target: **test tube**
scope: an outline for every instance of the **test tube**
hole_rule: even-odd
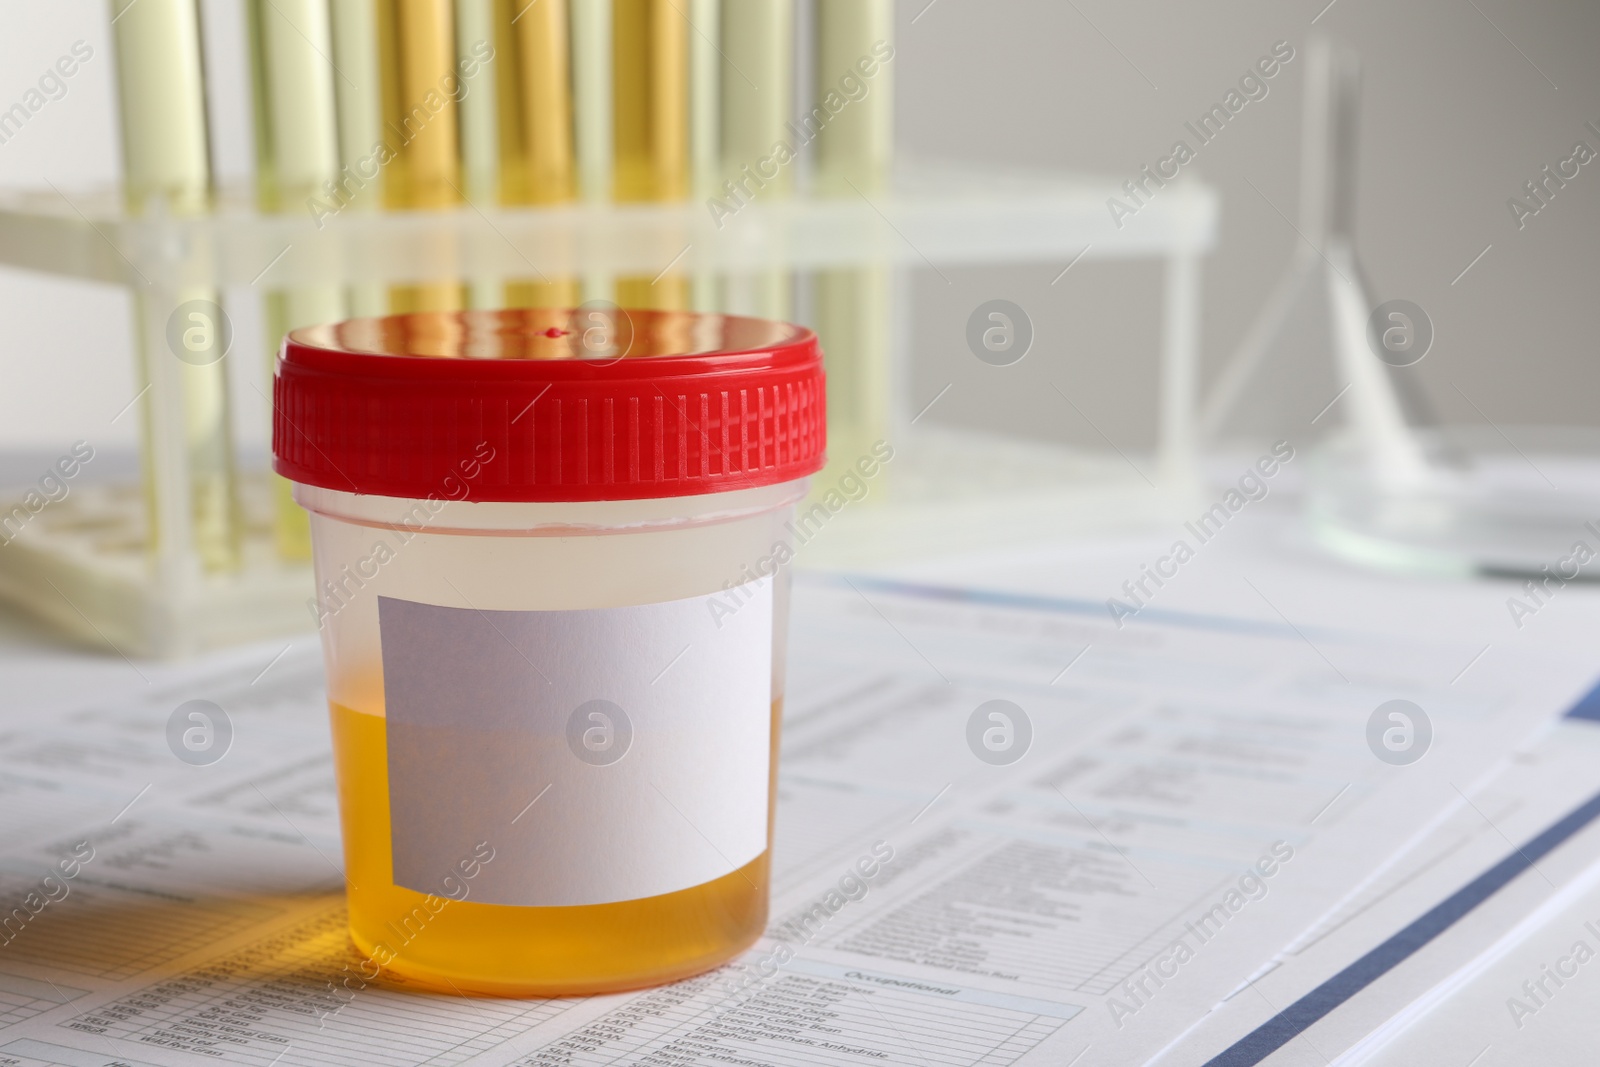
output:
[[[573,200],[577,193],[577,164],[574,141],[572,80],[568,48],[568,10],[566,0],[542,0],[524,9],[525,0],[495,0],[495,35],[499,97],[500,195],[506,204],[550,204]]]
[[[759,161],[772,155],[775,143],[794,139],[787,127],[793,108],[794,13],[792,0],[739,0],[723,5],[721,16],[721,46],[730,68],[724,75],[721,100],[722,173],[716,184],[740,177],[743,166],[754,169]],[[764,185],[759,194],[789,195],[793,188],[792,166],[782,166],[770,177],[760,175]]]
[[[499,196],[501,203],[513,205],[545,205],[572,201],[578,194],[578,162],[574,126],[573,76],[569,55],[569,11],[567,0],[542,0],[528,7],[525,0],[495,0],[494,22],[499,110]],[[569,307],[579,303],[579,284],[572,277],[514,279],[506,284],[503,297],[507,307]]]
[[[497,72],[504,66],[505,52],[496,32],[497,0],[455,0],[455,36],[458,71],[474,69],[474,47],[485,54],[492,46],[495,62],[475,72],[473,79],[462,78],[458,112],[463,197],[478,211],[499,200],[501,188],[501,152],[499,123],[502,110],[497,83]],[[475,273],[466,282],[466,306],[475,309],[492,309],[504,306],[504,282],[501,276]],[[529,14],[536,5],[529,5]]]
[[[688,20],[671,0],[612,0],[612,75],[613,197],[620,202],[679,201],[689,194]],[[669,272],[661,275],[621,277],[616,282],[617,301],[626,307],[684,310],[690,305],[690,282],[684,274]]]
[[[338,174],[338,137],[332,66],[329,59],[332,48],[327,0],[248,0],[247,11],[250,36],[255,131],[258,205],[267,212],[301,208],[308,199],[324,195],[324,184]]]
[[[688,122],[690,185],[694,196],[707,196],[718,183],[721,165],[722,118],[723,97],[721,88],[723,56],[727,54],[722,42],[724,9],[738,4],[724,5],[721,0],[691,0],[686,9],[691,31],[688,38]],[[755,0],[758,5],[766,0]]]
[[[249,0],[246,8],[249,28],[256,141],[257,201],[262,211],[304,210],[303,205],[315,198],[326,204],[327,184],[339,178],[339,148],[328,0]],[[263,305],[269,377],[284,335],[291,329],[344,319],[344,296],[338,287],[322,285],[268,291]],[[310,559],[309,515],[291,499],[289,482],[273,474],[274,535],[280,557]]]
[[[688,194],[688,23],[670,0],[613,0],[613,196],[620,202],[679,200]]]
[[[580,196],[587,201],[602,202],[608,199],[611,190],[612,116],[612,55],[611,44],[612,0],[569,0],[575,155]]]
[[[721,14],[721,45],[729,67],[724,73],[720,107],[722,155],[716,187],[709,195],[725,192],[723,182],[734,182],[758,200],[787,197],[794,187],[793,164],[777,164],[773,149],[779,142],[792,143],[794,138],[787,128],[793,109],[794,10],[792,0],[738,0],[724,5]],[[789,271],[775,268],[729,277],[725,299],[728,312],[778,319],[791,317],[792,276]]]
[[[161,279],[135,294],[141,376],[153,391],[143,410],[145,480],[151,554],[162,559],[189,540],[203,570],[233,570],[239,563],[239,528],[226,366],[221,353],[160,351],[170,316],[183,313],[178,336],[213,342],[227,326],[220,316],[219,292],[207,285]],[[112,29],[116,55],[126,207],[132,215],[193,214],[209,210],[212,194],[198,0],[111,0]]]
[[[501,181],[501,149],[499,123],[504,106],[498,98],[504,93],[496,86],[497,72],[504,69],[506,57],[504,42],[498,38],[497,17],[501,6],[498,0],[455,0],[455,46],[458,71],[467,69],[459,65],[473,59],[472,46],[479,43],[481,51],[492,45],[496,60],[490,69],[464,81],[464,88],[458,104],[458,117],[462,176],[461,193],[472,203],[490,204],[499,196]],[[549,0],[540,0],[523,14],[525,20]]]
[[[385,143],[377,46],[377,13],[374,0],[329,0],[333,64],[338,76],[334,82],[340,169],[336,184],[344,211],[374,211],[381,205],[384,176],[379,146]],[[348,310],[353,317],[371,317],[388,313],[387,288],[378,282],[355,282],[346,287]]]
[[[384,168],[383,205],[392,210],[451,207],[461,203],[462,172],[457,108],[460,85],[451,0],[377,0],[377,49],[383,133],[392,154]],[[389,287],[390,312],[461,310],[466,304],[466,290],[457,278],[450,280]],[[448,264],[453,258],[453,247],[439,247],[434,258]]]
[[[612,175],[612,61],[611,40],[612,0],[569,0],[575,150],[579,196],[586,202],[597,205],[610,199]],[[604,270],[588,270],[583,275],[580,286],[585,300],[615,300],[615,278]]]
[[[691,30],[689,37],[689,88],[688,92],[690,181],[692,195],[700,199],[712,193],[721,170],[721,75],[722,53],[721,40],[723,0],[691,0],[686,11]],[[691,278],[691,306],[697,312],[722,311],[723,291],[722,278],[712,271],[697,270]]]
[[[823,108],[830,91],[846,95],[844,79],[865,85],[865,93],[823,123],[814,143],[813,189],[822,196],[872,197],[887,187],[892,154],[892,69],[882,55],[893,39],[893,0],[816,0],[814,106]],[[890,277],[885,266],[818,271],[813,288],[815,326],[824,347],[828,380],[830,454],[846,465],[888,431]]]
[[[831,116],[816,137],[814,188],[825,195],[869,195],[886,187],[892,160],[893,83],[891,65],[883,60],[884,50],[893,44],[893,5],[891,0],[816,0],[815,106],[822,106],[831,91],[849,97],[842,83],[848,76],[865,85],[865,93]],[[864,74],[864,68],[875,72],[869,77]]]

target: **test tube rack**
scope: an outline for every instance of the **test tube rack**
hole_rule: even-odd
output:
[[[177,306],[180,294],[200,286],[232,294],[273,289],[530,277],[653,276],[670,268],[687,274],[881,267],[892,278],[881,409],[870,417],[897,451],[891,481],[875,506],[846,509],[800,558],[810,565],[843,567],[995,544],[1042,540],[1109,524],[1125,526],[1175,515],[1193,494],[1200,259],[1214,242],[1218,209],[1214,191],[1195,181],[1169,189],[1116,229],[1107,219],[1106,199],[1121,193],[1112,180],[1061,174],[986,173],[926,166],[900,168],[885,190],[868,196],[754,200],[719,225],[701,202],[654,204],[581,203],[537,208],[474,206],[415,212],[345,211],[314,224],[309,214],[260,212],[249,189],[221,190],[210,212],[180,217],[130,216],[118,190],[5,194],[0,200],[0,262],[17,269],[117,286],[157,306]],[[1118,457],[914,424],[918,411],[907,387],[911,353],[910,271],[937,266],[1073,262],[1143,259],[1162,263],[1157,494]],[[237,482],[244,543],[238,568],[209,572],[199,560],[185,459],[178,360],[169,356],[165,322],[132,316],[148,358],[149,387],[135,403],[149,406],[144,485],[86,490],[43,512],[0,553],[0,595],[83,640],[133,655],[169,657],[312,626],[310,565],[281,558],[272,545],[269,473],[244,471]],[[249,360],[246,339],[238,338],[227,372],[250,376],[268,396],[267,360]]]

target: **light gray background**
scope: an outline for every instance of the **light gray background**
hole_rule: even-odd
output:
[[[1519,233],[1505,201],[1581,138],[1600,150],[1584,121],[1600,122],[1600,6],[1534,0],[1416,0],[1402,4],[1339,0],[1311,26],[1328,1],[1192,3],[1094,0],[940,0],[916,18],[925,0],[900,7],[899,144],[910,152],[1019,165],[1082,168],[1127,178],[1155,159],[1277,39],[1288,39],[1300,53],[1263,101],[1249,104],[1178,180],[1204,177],[1223,197],[1220,242],[1204,269],[1203,344],[1209,383],[1286,266],[1298,238],[1282,214],[1296,220],[1303,44],[1315,29],[1361,52],[1364,66],[1357,243],[1377,300],[1406,297],[1427,309],[1436,327],[1435,348],[1415,370],[1443,420],[1482,423],[1469,398],[1494,422],[1594,422],[1600,367],[1594,358],[1596,237],[1600,237],[1600,165],[1588,167]],[[933,409],[947,419],[978,422],[1004,404],[1027,430],[1093,443],[1096,435],[1044,382],[1059,381],[1102,429],[1144,441],[1154,426],[1155,268],[1120,264],[1073,272],[1052,289],[1056,268],[950,272],[955,291],[929,272],[919,279],[920,353],[928,358],[914,385],[928,398],[954,377],[960,384]],[[1007,380],[974,365],[958,336],[966,312],[989,296],[1009,297],[1029,310],[1037,330],[1034,351]],[[1493,248],[1453,287],[1451,281],[1489,244]]]
[[[1590,165],[1519,233],[1505,202],[1544,165],[1566,157],[1578,138],[1600,147],[1583,122],[1600,120],[1600,6],[1539,0],[1336,1],[1179,3],[1148,0],[911,0],[898,6],[898,143],[904,155],[1012,166],[1079,169],[1126,178],[1156,158],[1276,40],[1288,39],[1300,54],[1261,101],[1250,104],[1178,180],[1211,182],[1222,195],[1221,241],[1204,268],[1203,346],[1209,382],[1288,261],[1295,244],[1299,110],[1306,38],[1317,29],[1361,50],[1365,64],[1358,244],[1376,299],[1411,298],[1431,313],[1438,340],[1416,372],[1441,413],[1454,422],[1592,422],[1600,368],[1591,355],[1597,315],[1593,272],[1600,217],[1600,163]],[[1085,264],[1052,288],[1060,264],[918,274],[915,395],[927,397],[956,382],[928,418],[1099,445],[1099,438],[1045,383],[1055,380],[1124,445],[1147,443],[1154,426],[1155,267]],[[136,417],[108,421],[134,394],[124,300],[111,290],[0,272],[0,449],[58,450],[80,437],[110,449],[135,443]],[[16,100],[75,39],[86,39],[97,53],[57,100],[0,150],[0,185],[74,189],[115,179],[117,164],[107,12],[100,3],[26,4],[11,0],[0,7],[0,109]],[[1014,368],[982,367],[966,350],[962,332],[970,309],[996,296],[1026,307],[1037,327],[1033,353]],[[241,175],[249,160],[244,70],[213,67],[215,150],[222,175]],[[237,0],[203,0],[215,46],[239,56]],[[264,403],[248,390],[237,398],[241,437],[265,436]],[[1489,244],[1493,247],[1459,282],[1451,281]],[[240,333],[260,328],[245,313],[234,321]]]

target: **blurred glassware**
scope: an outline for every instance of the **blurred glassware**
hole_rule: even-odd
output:
[[[191,281],[148,280],[134,297],[141,379],[153,391],[152,402],[142,409],[148,530],[152,539],[170,539],[183,559],[193,551],[205,571],[227,571],[239,566],[239,503],[236,494],[230,399],[227,386],[224,337],[231,337],[217,288]],[[198,0],[113,0],[111,25],[116,52],[125,204],[131,214],[156,218],[202,214],[211,207],[213,192]],[[179,454],[179,464],[155,463],[156,454]],[[170,316],[182,317],[173,330]]]
[[[328,0],[249,0],[246,8],[250,45],[255,130],[257,199],[262,211],[300,212],[311,198],[325,196],[325,183],[338,181],[340,167],[335,72],[327,57],[334,52]],[[336,285],[270,290],[265,297],[265,371],[260,387],[269,392],[279,346],[288,330],[345,318],[344,290]],[[290,559],[310,560],[310,531],[305,512],[291,500],[289,482],[274,477],[276,500],[275,529],[279,553]]]
[[[1394,486],[1368,478],[1356,440],[1337,436],[1313,453],[1308,469],[1306,512],[1315,541],[1342,556],[1368,565],[1411,572],[1458,576],[1530,578],[1544,593],[1575,579],[1593,579],[1600,546],[1600,432],[1589,427],[1485,426],[1430,427],[1415,434],[1431,473],[1421,485]],[[1554,586],[1542,584],[1554,575]]]
[[[1414,370],[1434,344],[1434,325],[1424,310],[1408,300],[1375,301],[1355,249],[1357,127],[1360,99],[1360,62],[1354,53],[1314,38],[1307,49],[1299,241],[1292,262],[1222,374],[1202,415],[1202,440],[1215,447],[1282,437],[1295,442],[1318,436],[1307,468],[1306,513],[1315,540],[1338,555],[1365,565],[1433,574],[1525,576],[1540,580],[1586,538],[1600,551],[1600,534],[1586,523],[1600,515],[1600,433],[1577,428],[1519,428],[1443,425],[1422,391]],[[1291,329],[1291,316],[1320,293],[1323,318],[1315,328]],[[1319,332],[1331,347],[1331,355],[1316,344]],[[1590,555],[1584,558],[1566,579],[1577,577]]]

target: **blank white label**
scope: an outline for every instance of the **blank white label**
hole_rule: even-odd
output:
[[[767,849],[772,679],[773,581],[766,577],[739,589],[740,608],[725,593],[638,606],[558,611],[482,611],[379,598],[386,718],[394,884],[419,892],[444,895],[464,884],[472,901],[504,905],[571,906],[639,899],[689,888],[734,872]],[[469,881],[445,880],[484,843],[495,856]]]

